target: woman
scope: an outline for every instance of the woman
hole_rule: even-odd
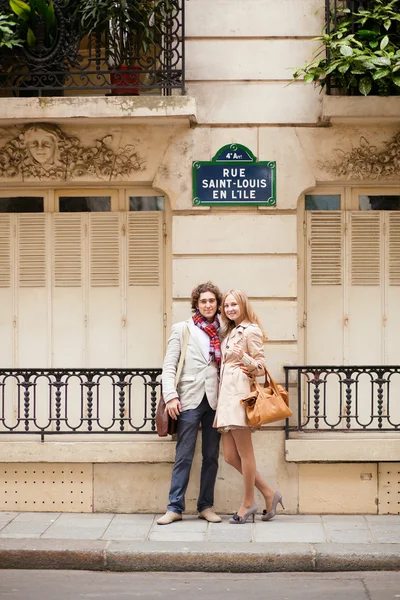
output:
[[[265,482],[257,471],[251,435],[251,428],[247,425],[245,409],[239,401],[250,393],[251,376],[258,377],[264,375],[264,343],[267,339],[258,318],[255,314],[246,295],[238,290],[229,290],[222,299],[221,315],[224,326],[222,334],[222,357],[218,403],[214,425],[222,434],[223,448],[225,461],[237,469],[243,475],[244,493],[242,502],[238,510],[229,521],[233,524],[243,524],[251,516],[254,522],[257,507],[254,500],[254,486],[260,491],[265,500],[266,508],[263,512],[262,520],[267,521],[275,516],[278,503],[283,507],[281,494],[272,490]]]

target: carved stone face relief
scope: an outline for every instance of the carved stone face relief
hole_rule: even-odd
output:
[[[398,179],[400,170],[400,133],[398,133],[382,147],[378,147],[371,144],[365,137],[360,137],[360,145],[347,152],[337,148],[334,152],[335,158],[319,162],[317,166],[338,178],[361,180],[383,180]]]
[[[8,141],[0,150],[0,178],[20,180],[69,180],[85,177],[96,178],[108,181],[116,180],[130,175],[134,172],[142,171],[145,167],[145,160],[141,158],[133,145],[128,145],[118,148],[116,152],[111,146],[112,136],[108,135],[96,141],[90,146],[83,146],[80,140],[76,137],[67,136],[58,126],[46,124],[33,124],[24,127],[20,134]]]

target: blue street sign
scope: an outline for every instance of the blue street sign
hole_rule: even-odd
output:
[[[231,144],[220,149],[211,161],[195,161],[192,168],[193,176],[193,205],[255,205],[276,206],[276,163],[273,161],[257,162],[256,158],[248,148],[239,144]]]

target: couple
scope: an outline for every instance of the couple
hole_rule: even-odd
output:
[[[254,499],[254,487],[258,488],[265,500],[266,507],[261,520],[269,520],[275,516],[277,504],[282,504],[282,496],[268,486],[257,471],[250,429],[246,422],[245,410],[239,401],[250,393],[250,375],[259,376],[264,373],[264,342],[266,337],[246,295],[238,290],[230,290],[223,298],[219,289],[209,281],[196,287],[191,294],[192,319],[173,325],[163,366],[162,383],[166,409],[171,417],[178,420],[176,454],[172,477],[167,511],[156,523],[164,525],[180,520],[185,507],[185,496],[194,454],[199,424],[202,428],[202,464],[200,490],[197,505],[198,517],[213,523],[221,522],[221,518],[213,511],[215,479],[217,474],[220,434],[222,434],[224,459],[242,474],[244,490],[242,503],[229,522],[233,524],[243,524],[250,517],[254,520],[257,509]],[[185,338],[187,342],[185,359],[179,380],[175,387],[175,377]],[[223,326],[221,330],[218,315],[221,311]]]

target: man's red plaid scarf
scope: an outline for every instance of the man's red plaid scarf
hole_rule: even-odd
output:
[[[214,320],[211,324],[198,310],[192,317],[195,325],[208,334],[210,338],[210,360],[216,362],[218,366],[220,366],[221,360],[221,346],[219,337],[218,333],[220,326],[219,320],[216,314]]]

